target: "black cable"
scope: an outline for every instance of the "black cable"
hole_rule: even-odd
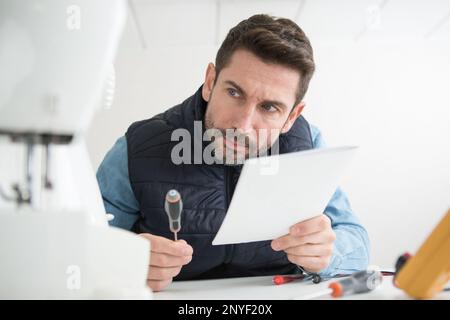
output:
[[[0,185],[0,197],[6,201],[8,202],[15,201],[15,199],[14,198],[9,196],[4,192],[2,187]]]
[[[309,272],[305,270],[302,266],[297,265],[297,266],[301,271],[302,274],[305,275],[305,279],[312,279],[312,282],[316,284],[322,282],[323,278],[317,273]]]

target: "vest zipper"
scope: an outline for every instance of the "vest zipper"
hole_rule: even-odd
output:
[[[226,202],[226,208],[227,212],[231,201],[232,194],[231,196],[231,190],[233,182],[233,171],[232,167],[226,166],[225,167],[225,182]],[[234,249],[234,245],[232,244],[228,246],[230,250],[228,251],[227,256],[225,260],[225,263],[229,263],[231,260],[233,255]]]
[[[232,168],[225,166],[225,179],[226,197],[226,209],[228,210],[231,200],[231,195],[232,177]]]

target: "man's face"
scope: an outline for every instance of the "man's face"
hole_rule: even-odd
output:
[[[226,164],[240,164],[244,159],[264,154],[273,144],[281,133],[287,132],[300,114],[304,107],[303,103],[295,104],[300,77],[299,71],[277,64],[268,64],[247,50],[236,50],[232,56],[227,66],[220,71],[217,79],[214,65],[209,63],[202,93],[203,98],[208,102],[205,118],[205,129],[217,129],[222,133],[221,137],[214,139],[215,147],[224,158]],[[233,135],[238,138],[233,140]]]

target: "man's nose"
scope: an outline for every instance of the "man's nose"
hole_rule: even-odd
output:
[[[240,111],[236,116],[235,127],[243,133],[249,133],[253,130],[254,122],[254,110],[255,110],[254,106],[248,105],[244,107],[240,110]]]

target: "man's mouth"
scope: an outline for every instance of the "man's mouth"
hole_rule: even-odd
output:
[[[230,140],[224,137],[224,141],[227,148],[235,150],[238,152],[244,152],[248,149],[245,145],[239,144],[238,143],[236,140],[237,139]]]

